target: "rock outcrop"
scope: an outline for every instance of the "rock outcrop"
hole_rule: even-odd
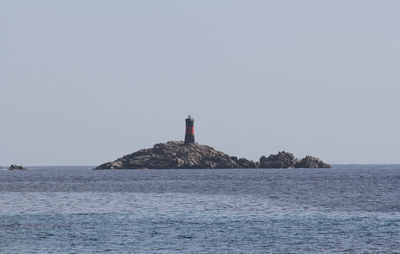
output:
[[[271,168],[269,169],[276,168],[330,168],[332,167],[328,164],[315,157],[310,156],[306,156],[306,157],[302,159],[298,159],[291,153],[283,151],[277,154],[271,155],[268,157],[262,156],[260,159],[260,168]]]
[[[328,164],[315,157],[310,156],[306,156],[306,157],[298,161],[295,166],[297,168],[329,168],[332,167]]]
[[[191,169],[195,168],[199,169],[228,168],[244,168],[255,167],[256,163],[253,162],[246,159],[235,159],[224,153],[216,150],[209,146],[192,143],[185,146],[183,142],[177,141],[169,141],[171,142],[156,144],[153,148],[140,150],[134,153],[125,156],[113,162],[108,162],[97,167],[96,169],[184,169]]]
[[[8,169],[11,170],[25,170],[28,168],[22,167],[24,166],[12,164]]]
[[[260,167],[263,168],[294,168],[298,162],[298,161],[292,153],[288,153],[284,151],[282,151],[275,155],[270,155],[269,157],[263,156],[260,159]]]
[[[148,149],[143,149],[131,154],[122,157],[112,162],[104,163],[94,169],[212,169],[217,168],[221,169],[228,168],[232,169],[239,168],[323,168],[331,167],[317,158],[309,156],[300,160],[296,158],[293,154],[285,152],[280,152],[276,155],[262,156],[259,162],[255,162],[244,158],[239,158],[234,156],[230,156],[209,146],[192,143],[186,145],[180,141],[172,141],[165,143],[159,143]]]

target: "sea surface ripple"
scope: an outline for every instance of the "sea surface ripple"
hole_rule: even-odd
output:
[[[0,253],[322,253],[400,253],[400,165],[335,165],[333,169],[219,170],[118,170],[95,171],[88,167],[33,167],[27,171],[16,171],[0,170]]]

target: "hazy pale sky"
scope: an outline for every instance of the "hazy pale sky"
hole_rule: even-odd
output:
[[[268,155],[282,150],[289,151],[300,157],[311,154],[331,163],[400,163],[399,147],[400,141],[400,31],[400,1],[395,0],[269,1],[222,1],[161,1],[38,0],[34,1],[0,0],[0,166],[15,163],[27,165],[97,165],[143,148],[152,147],[155,143],[184,139],[184,118],[190,113],[195,119],[196,141],[233,155],[258,160],[261,155]]]

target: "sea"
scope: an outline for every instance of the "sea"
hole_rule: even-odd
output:
[[[219,253],[400,253],[400,165],[335,165],[330,169],[270,169],[134,170],[92,170],[93,167],[67,166],[32,167],[25,171],[0,170],[0,253]]]

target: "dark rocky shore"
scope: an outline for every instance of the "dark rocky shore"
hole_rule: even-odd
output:
[[[192,143],[186,145],[180,141],[169,141],[171,142],[157,144],[148,149],[143,149],[118,159],[113,162],[107,162],[94,169],[211,169],[216,168],[220,169],[253,168],[330,168],[331,166],[312,156],[308,156],[302,159],[297,159],[293,154],[285,152],[280,152],[276,155],[262,156],[258,162],[256,162],[243,158],[238,158],[234,156],[230,156],[209,146]]]

